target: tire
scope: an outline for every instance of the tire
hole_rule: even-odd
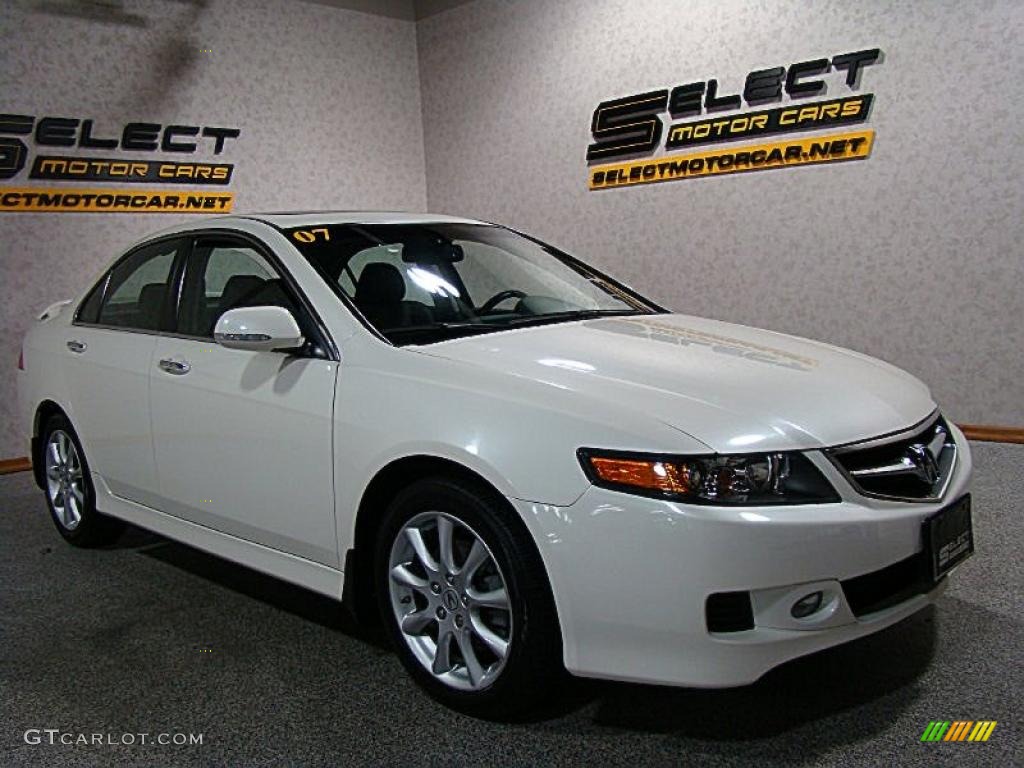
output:
[[[42,435],[42,452],[39,458],[43,463],[44,492],[52,520],[63,538],[73,545],[87,547],[103,545],[114,542],[125,528],[122,522],[103,515],[95,509],[95,492],[86,458],[78,437],[67,418],[61,414],[55,414],[45,423]]]
[[[420,480],[399,493],[386,511],[375,555],[375,589],[383,621],[405,668],[422,689],[448,707],[480,718],[505,720],[527,717],[551,701],[549,694],[565,673],[561,659],[561,636],[547,578],[540,557],[525,527],[505,500],[488,488],[441,478]],[[441,551],[441,532],[451,530],[450,556]]]

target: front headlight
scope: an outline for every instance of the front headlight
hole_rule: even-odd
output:
[[[747,505],[835,503],[841,500],[827,480],[806,456],[797,452],[683,457],[628,453],[590,449],[579,449],[578,456],[584,471],[592,483],[601,487],[637,494],[700,504]]]

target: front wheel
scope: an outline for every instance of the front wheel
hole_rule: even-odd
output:
[[[426,692],[450,707],[481,717],[504,718],[524,715],[543,701],[552,684],[562,675],[560,634],[544,570],[532,541],[503,499],[481,488],[470,488],[443,478],[418,482],[400,493],[388,509],[376,557],[378,596],[383,618],[405,667]]]

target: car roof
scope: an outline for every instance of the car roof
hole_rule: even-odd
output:
[[[485,223],[471,219],[441,214],[422,213],[395,211],[291,211],[247,214],[241,215],[245,218],[261,220],[279,227],[286,228],[308,224],[400,224],[431,223]]]
[[[188,233],[192,231],[231,226],[247,222],[259,221],[280,229],[297,227],[342,224],[408,224],[453,223],[491,225],[487,222],[442,214],[420,213],[397,211],[290,211],[286,212],[240,213],[221,216],[206,216],[198,217],[151,234],[135,243],[133,247],[158,237]]]
[[[192,220],[191,225],[181,225],[174,229],[203,228],[211,226],[220,226],[239,219],[261,221],[280,228],[288,228],[313,224],[405,224],[428,223],[462,223],[483,224],[487,223],[467,218],[440,214],[396,211],[298,211],[251,213],[235,213],[225,216],[203,217],[201,221]]]

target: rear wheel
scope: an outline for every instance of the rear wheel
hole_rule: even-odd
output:
[[[114,541],[124,528],[121,522],[102,515],[95,508],[95,494],[85,456],[76,434],[65,416],[59,414],[51,417],[44,426],[42,459],[44,471],[46,499],[53,520],[58,530],[67,541],[80,546],[93,546]]]
[[[503,499],[482,488],[470,488],[445,479],[422,480],[400,493],[387,511],[376,559],[377,589],[382,616],[406,669],[429,694],[448,706],[481,717],[497,718],[521,716],[545,700],[545,694],[562,674],[560,634],[544,570],[532,541]]]

